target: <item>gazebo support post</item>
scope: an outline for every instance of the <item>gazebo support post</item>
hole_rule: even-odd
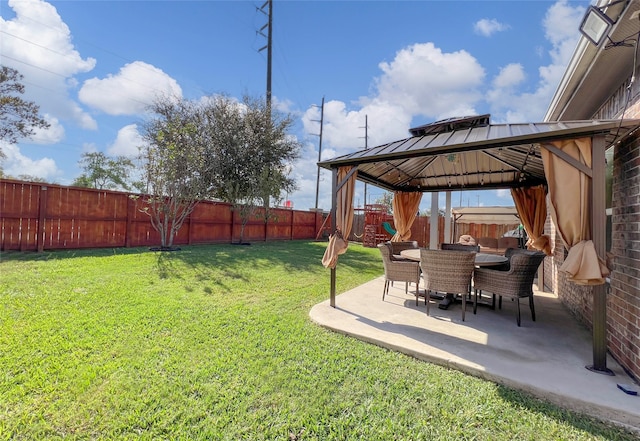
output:
[[[592,163],[591,194],[591,232],[595,250],[598,256],[605,259],[606,255],[606,197],[605,190],[606,186],[605,179],[606,168],[605,159],[605,138],[601,135],[592,137]],[[593,332],[593,365],[585,366],[592,371],[608,375],[615,375],[607,366],[606,362],[607,358],[607,288],[606,284],[593,286],[592,322]]]
[[[438,196],[438,192],[431,192],[431,202],[430,225],[430,241],[429,248],[433,250],[438,250],[439,232],[439,227],[438,223],[439,217]]]
[[[444,242],[454,242],[451,232],[451,191],[447,191],[445,194],[445,202],[446,206],[444,220],[445,220],[444,229]]]
[[[331,218],[331,234],[335,233],[337,226],[337,218],[336,220],[337,211],[336,207],[337,203],[337,173],[338,169],[333,167],[332,172],[332,206],[330,214]],[[330,269],[330,306],[335,308],[336,286],[336,267]]]

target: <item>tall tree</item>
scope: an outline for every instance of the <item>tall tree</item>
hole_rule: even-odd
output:
[[[207,196],[210,185],[205,168],[206,164],[204,139],[201,134],[201,112],[197,103],[168,97],[156,99],[150,108],[153,115],[143,126],[142,138],[146,141],[141,150],[141,155],[149,197],[143,211],[149,215],[154,228],[160,235],[162,249],[172,249],[175,236],[199,200]]]
[[[36,128],[47,128],[51,125],[39,115],[39,106],[32,102],[24,100],[20,95],[24,93],[26,87],[21,83],[23,76],[15,69],[2,65],[0,68],[0,140],[13,144],[20,138],[28,138],[34,134]],[[5,156],[0,147],[0,158]]]
[[[297,189],[296,183],[289,175],[291,165],[299,156],[300,145],[296,139],[288,134],[294,121],[291,116],[276,112],[262,100],[249,97],[244,97],[244,103],[246,107],[245,121],[250,137],[248,142],[255,146],[256,153],[255,160],[257,187],[260,191],[259,198],[262,206],[265,210],[265,216],[269,217],[269,209],[272,201],[276,204],[281,201],[283,192],[288,193]]]
[[[101,152],[91,152],[87,153],[83,153],[79,162],[85,172],[75,179],[73,185],[90,188],[118,190],[123,189],[129,191],[133,188],[141,190],[142,184],[138,182],[131,182],[131,178],[135,165],[132,160],[124,156],[110,157]]]
[[[240,242],[242,243],[244,228],[252,211],[250,205],[244,204],[253,190],[251,187],[256,184],[249,179],[249,169],[251,165],[247,162],[244,122],[241,106],[228,97],[216,96],[210,98],[204,105],[203,111],[205,135],[209,143],[210,153],[207,157],[207,169],[209,177],[211,197],[230,203],[233,210],[239,214],[242,221]]]
[[[293,191],[296,187],[294,180],[287,175],[290,165],[299,155],[300,144],[294,137],[287,134],[293,123],[292,117],[273,111],[263,100],[244,96],[241,104],[227,97],[215,97],[208,103],[208,113],[214,116],[209,126],[214,153],[211,157],[216,159],[211,164],[213,179],[213,196],[231,204],[240,216],[242,222],[240,239],[242,243],[246,223],[260,205],[264,208],[265,222],[268,217],[271,200],[277,202],[282,199],[282,192]]]

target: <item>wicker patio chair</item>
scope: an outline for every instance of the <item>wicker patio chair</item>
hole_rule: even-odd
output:
[[[535,310],[532,285],[538,268],[546,256],[543,252],[527,250],[518,250],[509,253],[509,267],[506,271],[497,269],[483,268],[476,268],[474,275],[474,313],[476,312],[478,291],[487,291],[499,296],[499,308],[501,308],[503,296],[511,298],[515,300],[517,304],[517,325],[521,326],[520,298],[525,297],[529,297],[529,304],[533,321],[535,321]]]
[[[392,260],[400,260],[404,261],[411,260],[405,258],[400,255],[402,251],[409,249],[415,249],[419,248],[418,241],[408,241],[396,242],[388,241],[387,243],[391,246],[392,254]]]
[[[456,295],[457,294],[462,294],[462,320],[465,321],[466,300],[475,266],[475,252],[451,250],[438,250],[420,249],[421,256],[420,265],[424,276],[426,296],[427,314],[429,314],[430,292],[433,291]]]
[[[461,243],[442,243],[440,246],[441,250],[467,251],[474,252],[480,252],[480,245],[467,244]],[[469,289],[468,299],[471,300],[471,292]]]
[[[408,283],[411,282],[416,284],[416,304],[418,306],[420,274],[420,267],[418,262],[412,261],[406,261],[392,260],[391,246],[387,243],[382,243],[377,246],[381,253],[383,262],[385,277],[382,300],[384,301],[385,296],[388,292],[390,283],[394,281],[401,281],[406,283],[405,288],[405,293],[408,293]]]
[[[442,243],[441,246],[441,250],[445,250],[466,251],[470,251],[479,252],[480,250],[480,246],[478,245],[470,245],[455,243]]]

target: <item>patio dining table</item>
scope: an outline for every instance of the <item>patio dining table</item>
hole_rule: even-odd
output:
[[[508,262],[509,260],[507,257],[499,255],[484,253],[476,253],[475,260],[475,267],[483,267],[498,266]],[[409,249],[400,251],[401,256],[407,259],[419,262],[420,260],[420,248],[415,249]],[[485,304],[495,310],[495,296],[492,296],[491,303],[488,304],[480,301],[479,304]],[[433,298],[445,301],[445,295],[436,294],[432,296]],[[471,286],[469,291],[471,294]]]
[[[476,253],[475,260],[475,267],[481,267],[496,266],[508,262],[508,258],[504,256],[485,253]],[[401,256],[407,259],[420,262],[420,248],[416,249],[409,249],[401,251]]]

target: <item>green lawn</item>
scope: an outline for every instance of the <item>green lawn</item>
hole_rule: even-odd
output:
[[[324,329],[311,322],[307,314],[313,305],[329,297],[329,272],[320,265],[326,243],[282,242],[244,246],[224,245],[183,247],[181,251],[159,253],[141,249],[116,249],[0,254],[0,440],[96,439],[265,440],[594,440],[633,440],[632,434],[542,402],[516,391],[402,355]],[[340,259],[337,287],[339,293],[382,274],[379,251],[355,244]]]

